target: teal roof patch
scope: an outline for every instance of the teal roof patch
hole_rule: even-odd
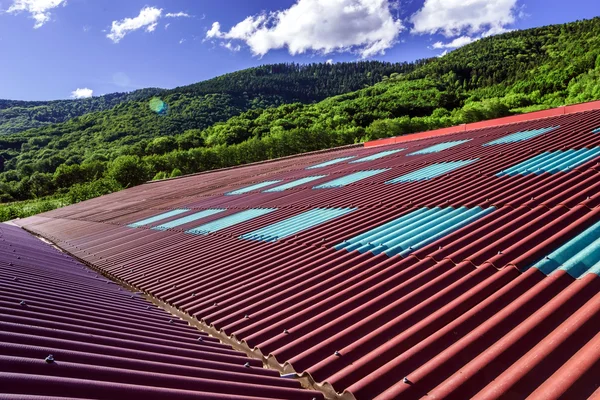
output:
[[[498,173],[495,175],[499,177],[507,175],[510,176],[518,175],[539,174],[546,172],[551,173],[566,172],[595,158],[600,154],[600,147],[596,147],[589,149],[585,148],[577,150],[573,150],[545,152]]]
[[[190,211],[187,209],[176,209],[146,219],[127,225],[127,226],[132,228],[136,228],[154,223],[164,219],[165,219]]]
[[[355,156],[349,156],[347,157],[338,158],[331,160],[327,161],[319,164],[307,167],[306,169],[314,169],[326,167],[332,165],[346,161],[355,158]]]
[[[391,180],[385,183],[389,184],[411,182],[431,179],[440,176],[477,161],[477,158],[472,160],[456,161],[445,162],[433,164]]]
[[[518,142],[530,139],[541,135],[559,128],[561,126],[555,126],[551,127],[537,129],[526,131],[522,131],[511,134],[495,140],[484,144],[483,146],[489,146],[493,145],[511,143]]]
[[[287,183],[264,191],[265,193],[274,192],[279,192],[309,183],[316,180],[326,177],[328,175],[318,175],[316,176],[311,176],[299,179],[292,182]]]
[[[388,156],[402,151],[407,149],[401,148],[403,149],[398,149],[385,151],[377,153],[374,154],[366,157],[361,158],[356,160],[350,161],[350,163],[358,163],[372,161],[380,159]]]
[[[359,171],[333,180],[314,187],[312,188],[314,189],[337,188],[345,186],[373,176],[389,170],[390,169],[376,169],[378,170],[373,170]]]
[[[259,190],[259,189],[281,182],[281,180],[274,180],[272,181],[267,181],[255,184],[255,185],[250,186],[236,190],[226,193],[224,194],[229,195],[237,195],[246,193]]]
[[[269,208],[270,209],[249,209],[207,223],[186,231],[188,233],[200,235],[206,235],[250,220],[272,212],[277,210]]]
[[[408,156],[416,155],[420,155],[440,152],[441,151],[457,146],[470,141],[472,139],[467,139],[463,140],[453,141],[437,144],[421,150],[408,154]]]
[[[152,229],[157,230],[165,230],[173,228],[207,217],[227,210],[223,209],[209,209],[205,210],[180,218],[175,220],[152,228]]]
[[[532,266],[547,275],[549,275],[559,270],[563,270],[576,279],[580,279],[589,274],[600,275],[600,221],[564,244],[556,250],[540,261]]]
[[[265,227],[240,236],[241,239],[269,242],[273,242],[279,240],[324,223],[328,221],[354,211],[354,208],[318,208],[300,214]]]
[[[456,208],[450,207],[444,208],[436,207],[434,208],[421,208],[371,230],[336,245],[334,249],[350,251],[356,250],[361,253],[368,252],[375,254],[384,253],[390,257],[398,254],[404,257],[421,248],[479,219],[495,210],[494,206],[486,209],[479,207],[470,208],[464,207]]]

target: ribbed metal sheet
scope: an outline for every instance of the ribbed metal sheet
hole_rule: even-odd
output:
[[[484,146],[488,146],[493,145],[519,142],[530,139],[535,137],[549,132],[559,128],[558,126],[555,127],[541,128],[527,131],[517,132],[484,144]]]
[[[402,151],[407,149],[403,148],[399,148],[401,149],[388,150],[376,153],[356,160],[350,161],[350,163],[358,163],[377,160],[388,156]]]
[[[373,170],[359,171],[333,180],[313,187],[314,189],[339,188],[362,180],[368,178],[386,171],[389,169],[379,169]]]
[[[205,235],[222,230],[227,228],[250,220],[277,210],[275,209],[251,209],[242,211],[199,226],[187,231],[188,233],[200,235]]]
[[[498,173],[497,176],[511,175],[522,174],[520,175],[535,174],[565,172],[569,170],[596,158],[600,155],[600,147],[595,147],[590,149],[584,148],[585,149],[548,152],[541,154]]]
[[[409,156],[417,155],[421,155],[435,153],[440,152],[465,143],[470,141],[470,139],[465,139],[463,140],[453,141],[436,144],[421,150],[410,153]]]
[[[49,238],[74,255],[191,316],[212,333],[235,344],[281,372],[299,375],[304,382],[336,399],[442,398],[586,398],[597,392],[600,373],[600,277],[595,273],[596,235],[594,226],[600,221],[600,166],[597,158],[589,158],[562,171],[496,176],[543,153],[586,151],[600,146],[600,136],[591,132],[600,125],[599,110],[430,137],[381,148],[345,149],[144,185],[20,221],[28,229]],[[187,234],[197,223],[186,224],[164,231],[126,228],[131,223],[178,208],[190,210],[189,214],[208,209],[227,209],[201,221],[207,223],[251,209],[276,210],[206,235]],[[360,163],[340,162],[320,167],[324,179],[278,192],[255,191],[235,197],[222,194],[263,181],[280,180],[282,185],[315,175],[308,167],[339,159],[359,159],[402,148],[407,150]],[[437,164],[477,160],[429,179],[390,184],[385,183]],[[351,209],[355,210],[298,231],[294,230],[310,219],[300,217],[316,209]],[[312,186],[368,170],[384,170],[348,185],[325,190],[312,190]],[[560,128],[522,141],[484,145],[517,132],[533,131],[554,126]],[[406,155],[451,141],[462,144],[440,151],[412,156]],[[245,235],[262,231],[271,241],[245,240]],[[382,252],[398,244],[399,254]],[[411,226],[404,217],[420,222]]]
[[[271,180],[273,181],[268,181],[262,182],[243,188],[226,193],[224,194],[227,195],[237,195],[247,193],[249,192],[258,190],[262,188],[276,184],[282,181],[278,180]]]
[[[266,193],[274,192],[278,192],[301,186],[316,180],[321,179],[326,177],[328,175],[316,175],[298,179],[293,181],[264,191]]]
[[[475,160],[453,161],[433,164],[418,170],[385,182],[391,184],[396,183],[411,182],[431,179],[448,173],[454,170],[470,164],[477,161],[476,158]]]
[[[0,224],[0,342],[0,397],[14,399],[68,398],[73,399],[229,399],[233,398],[312,399],[321,395],[303,390],[296,381],[280,378],[277,372],[264,369],[259,361],[250,359],[153,305],[137,293],[129,292],[17,227]]]
[[[172,217],[179,215],[188,211],[188,209],[177,209],[156,215],[149,218],[139,221],[133,223],[128,225],[130,227],[135,228],[147,225]]]
[[[178,219],[168,222],[162,224],[154,227],[151,229],[159,230],[163,230],[172,229],[182,225],[188,224],[213,215],[226,211],[226,209],[208,209]]]
[[[336,164],[344,162],[352,159],[356,157],[354,156],[346,156],[348,157],[343,157],[334,159],[327,161],[314,165],[305,168],[308,169],[314,169],[327,167]]]

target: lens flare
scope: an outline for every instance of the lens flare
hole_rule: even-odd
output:
[[[166,113],[168,109],[168,105],[158,97],[155,97],[150,100],[149,104],[149,108],[153,111],[158,114],[164,114]]]

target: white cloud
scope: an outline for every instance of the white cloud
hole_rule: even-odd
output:
[[[76,99],[81,99],[88,98],[93,96],[93,90],[88,88],[78,88],[72,92],[71,93],[71,98]]]
[[[429,33],[430,34],[441,33],[447,37],[459,36],[466,31],[471,35],[482,31],[484,36],[505,32],[507,26],[515,22],[517,12],[517,0],[425,0],[424,6],[410,18],[413,24],[412,33],[421,34]]]
[[[119,21],[113,21],[110,33],[106,36],[115,43],[117,43],[125,37],[130,32],[145,28],[146,32],[151,32],[155,30],[162,13],[162,9],[151,7],[145,7],[140,12],[138,16],[133,18],[126,18]]]
[[[439,58],[443,57],[444,56],[448,53],[448,50],[444,50],[443,52],[436,56]]]
[[[239,44],[237,45],[233,45],[231,41],[227,42],[222,42],[221,41],[220,46],[225,48],[233,52],[237,52],[241,50],[241,46]]]
[[[7,13],[13,13],[28,12],[35,21],[34,29],[39,28],[49,21],[51,17],[50,9],[51,10],[61,5],[66,6],[66,0],[14,0],[12,5],[8,8]]]
[[[378,54],[382,54],[396,43],[399,33],[403,28],[401,22],[393,17],[391,13],[389,0],[299,0],[288,9],[248,17],[234,26],[227,32],[222,32],[220,23],[216,21],[206,35],[206,39],[217,38],[243,41],[248,45],[254,55],[262,56],[272,50],[286,48],[291,55],[314,51],[324,54],[335,52],[348,51],[356,52],[363,57],[369,57]]]
[[[473,38],[468,36],[461,36],[457,38],[456,38],[450,42],[446,43],[439,41],[433,44],[432,47],[435,49],[440,49],[444,48],[447,49],[451,49],[458,48],[471,43],[479,39],[478,37]]]
[[[170,18],[176,18],[183,17],[188,18],[192,16],[184,12],[178,12],[176,13],[167,13],[165,16],[165,17]]]
[[[170,23],[166,23],[168,24],[165,24],[164,28],[165,30],[168,29],[169,25],[170,27]]]
[[[182,44],[187,40],[183,38],[181,40],[180,38],[179,44]]]
[[[332,59],[327,59],[325,63],[329,65],[332,65],[334,62],[334,60]]]

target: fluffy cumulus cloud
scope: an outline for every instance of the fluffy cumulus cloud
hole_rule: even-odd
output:
[[[35,21],[34,28],[39,28],[51,19],[51,10],[57,7],[66,5],[66,0],[15,0],[6,12],[11,13],[28,12]]]
[[[72,92],[71,93],[71,98],[75,99],[79,99],[88,98],[93,96],[93,90],[88,88],[78,88]]]
[[[470,36],[480,33],[483,37],[507,31],[507,26],[515,22],[518,13],[517,0],[425,0],[423,7],[410,18],[413,25],[411,32],[418,34],[431,34],[440,33],[448,37],[458,36],[465,32]]]
[[[435,49],[453,49],[461,47],[471,43],[478,39],[467,36],[460,36],[449,42],[445,43],[438,41],[431,46]]]
[[[139,15],[133,18],[125,18],[121,20],[112,22],[111,30],[106,36],[116,44],[120,41],[129,33],[140,29],[144,29],[148,32],[154,31],[162,14],[162,9],[151,7],[145,7],[140,11]]]
[[[400,21],[392,16],[389,0],[299,0],[288,9],[248,17],[227,31],[222,31],[220,23],[216,21],[206,34],[206,39],[222,39],[242,41],[248,45],[254,55],[262,56],[272,50],[286,48],[290,54],[294,55],[313,51],[324,54],[335,52],[348,51],[356,52],[363,57],[368,57],[383,53],[397,42],[398,36],[403,27]]]
[[[124,19],[112,22],[111,30],[106,36],[115,43],[120,42],[127,34],[140,29],[143,29],[147,32],[152,32],[156,29],[158,22],[163,16],[166,18],[173,18],[192,17],[188,14],[183,12],[171,13],[167,13],[163,15],[163,9],[147,6],[140,11],[139,15],[133,18],[124,18]],[[165,27],[166,30],[171,23],[167,23]]]

